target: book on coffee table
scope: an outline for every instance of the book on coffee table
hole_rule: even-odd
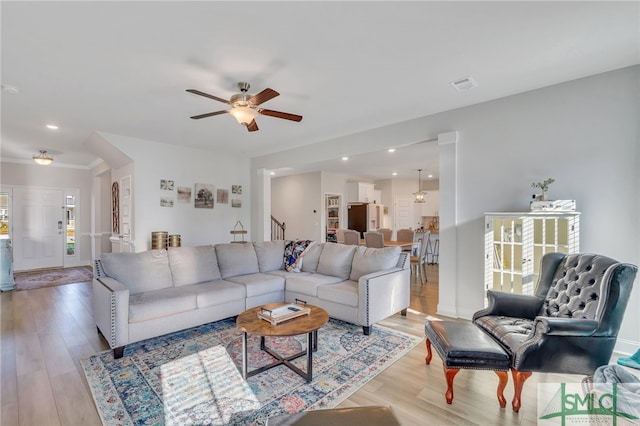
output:
[[[310,315],[311,309],[308,307],[295,304],[286,304],[279,307],[272,309],[261,308],[257,313],[258,317],[267,321],[274,325],[276,325],[282,322],[305,315]]]

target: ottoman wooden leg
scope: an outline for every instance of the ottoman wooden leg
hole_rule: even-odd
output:
[[[513,369],[511,369],[514,382],[514,397],[512,403],[512,408],[514,412],[518,412],[521,407],[521,396],[522,390],[524,383],[532,374],[532,372],[523,372]]]
[[[461,370],[457,368],[447,368],[444,363],[443,366],[447,383],[447,390],[445,396],[447,404],[452,404],[454,396],[453,387],[453,382],[455,375]]]
[[[426,364],[430,364],[432,357],[432,352],[431,343],[429,339],[427,338],[425,342],[427,351],[427,355],[425,359]]]
[[[508,381],[508,375],[506,371],[495,371],[499,378],[499,382],[497,390],[497,397],[501,408],[505,408],[506,404],[506,400],[503,393]]]

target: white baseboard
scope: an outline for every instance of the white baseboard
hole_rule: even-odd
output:
[[[614,348],[614,352],[619,355],[624,357],[629,356],[637,352],[640,348],[640,342],[632,341],[624,339],[618,339]]]

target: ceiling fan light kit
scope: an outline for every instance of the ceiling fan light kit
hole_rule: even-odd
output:
[[[31,157],[37,164],[42,165],[50,165],[53,161],[53,157],[49,155],[48,155],[46,150],[41,150],[40,149],[39,154],[35,154]]]
[[[228,110],[224,110],[192,116],[191,119],[199,119],[227,113],[231,115],[241,124],[245,125],[250,133],[259,130],[255,119],[258,115],[265,115],[298,122],[302,120],[303,116],[282,112],[258,108],[259,105],[279,95],[278,91],[268,88],[255,95],[247,94],[251,84],[244,82],[236,83],[241,93],[235,94],[228,100],[193,89],[187,89],[188,92],[205,97],[230,105],[232,108]]]

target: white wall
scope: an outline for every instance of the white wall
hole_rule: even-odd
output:
[[[601,253],[629,263],[640,264],[640,147],[638,118],[640,114],[640,66],[634,66],[517,95],[363,132],[358,134],[252,159],[252,167],[274,168],[331,158],[337,147],[354,154],[384,149],[390,137],[400,144],[432,138],[440,133],[457,130],[457,211],[455,241],[444,241],[441,237],[441,254],[446,243],[455,246],[456,282],[440,283],[440,292],[454,292],[457,316],[467,318],[483,304],[483,214],[488,211],[527,211],[532,192],[531,183],[549,177],[556,179],[549,192],[552,199],[575,199],[581,213],[581,251]],[[630,352],[640,347],[640,292],[637,282],[620,332],[618,350]]]
[[[249,160],[241,157],[165,144],[123,136],[100,133],[105,139],[133,160],[134,168],[132,179],[134,194],[134,240],[136,252],[151,249],[151,233],[155,231],[164,231],[181,236],[182,246],[191,246],[229,242],[234,239],[230,232],[239,219],[249,232],[245,238],[251,240],[250,218],[251,204],[249,177]],[[194,187],[196,183],[213,184],[215,189],[229,189],[229,204],[214,203],[214,209],[194,208],[193,198],[195,194]],[[186,186],[192,189],[191,201],[185,204],[177,202],[177,186]],[[168,191],[160,189],[160,179],[174,180],[174,191]],[[160,207],[160,196],[169,196],[176,201],[173,207]],[[243,191],[242,195],[231,194],[231,185],[242,185]],[[242,208],[231,208],[231,201],[235,198],[241,200]],[[113,179],[122,177],[113,172]]]
[[[321,176],[320,172],[281,177],[276,177],[271,180],[271,213],[278,221],[286,223],[285,239],[290,240],[308,240],[321,241],[324,230],[324,226],[322,222],[323,196],[321,192]]]
[[[50,166],[43,166],[19,163],[1,162],[0,167],[0,182],[3,187],[26,187],[79,189],[79,199],[78,214],[76,222],[76,237],[77,249],[79,256],[78,261],[80,265],[91,265],[91,240],[90,236],[91,228],[91,176],[89,170],[74,168],[60,167],[54,164]]]

